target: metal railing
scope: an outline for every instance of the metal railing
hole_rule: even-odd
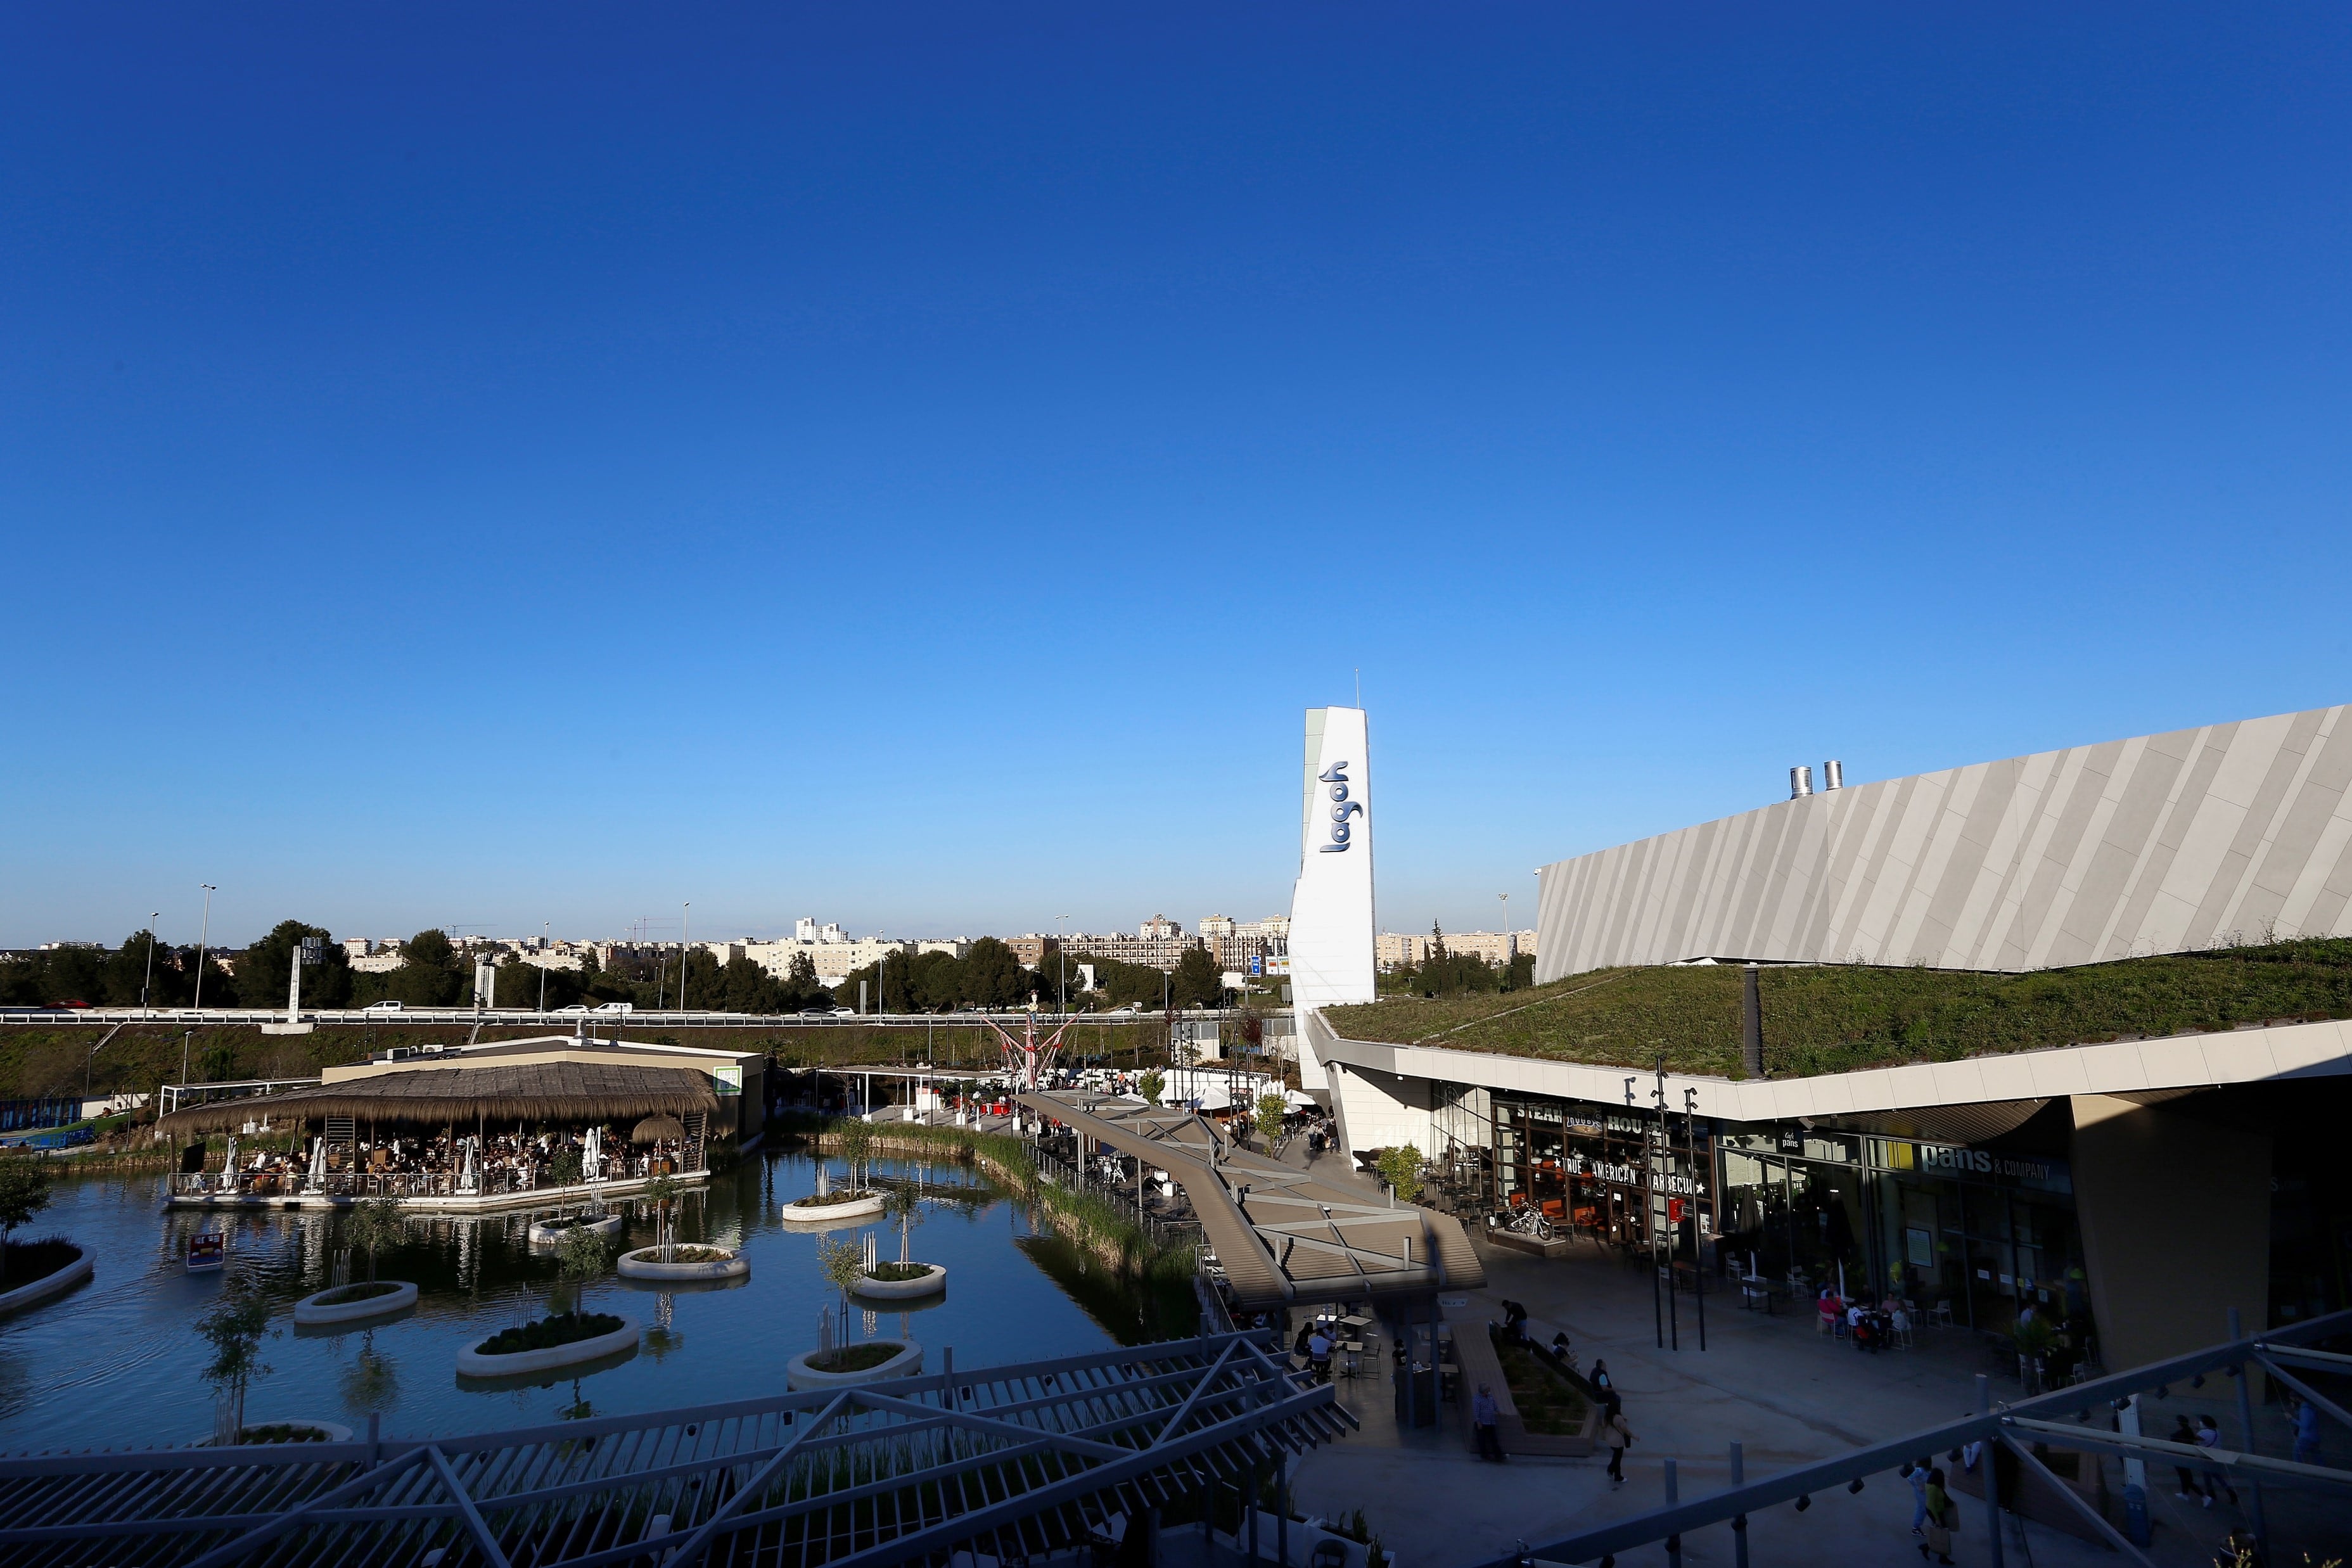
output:
[[[2352,1373],[2352,1357],[2305,1349],[2307,1343],[2352,1332],[2352,1310],[2244,1338],[2232,1311],[2230,1341],[2012,1404],[1994,1405],[1987,1375],[1977,1375],[1978,1415],[1746,1482],[1740,1444],[1727,1448],[1730,1488],[1685,1503],[1679,1500],[1676,1460],[1663,1460],[1664,1507],[1495,1561],[1485,1568],[1528,1568],[1530,1563],[1591,1563],[1652,1542],[1664,1542],[1670,1564],[1681,1563],[1683,1537],[1711,1525],[1729,1526],[1734,1561],[1746,1568],[1753,1517],[1782,1503],[1808,1509],[1815,1496],[1853,1490],[1917,1458],[1982,1445],[1977,1473],[1999,1475],[2013,1462],[2021,1484],[2031,1476],[2130,1563],[2154,1568],[2138,1545],[2044,1465],[2035,1448],[2068,1448],[2089,1455],[2112,1454],[2231,1479],[2250,1487],[2254,1532],[2264,1536],[2263,1486],[2336,1490],[2352,1498],[2352,1472],[2256,1454],[2246,1368],[2252,1362],[2304,1396],[2331,1418],[2352,1426],[2352,1414],[2311,1391],[2288,1366]],[[2106,1417],[2134,1408],[2137,1395],[2198,1383],[2216,1373],[2234,1382],[2239,1449],[2180,1444],[2083,1424],[2085,1412]],[[1983,1532],[1992,1565],[2001,1568],[2006,1481],[1983,1488]]]
[[[1202,1245],[1203,1228],[1197,1219],[1171,1218],[1152,1215],[1139,1206],[1133,1183],[1123,1180],[1116,1181],[1033,1140],[1027,1140],[1033,1165],[1042,1177],[1066,1191],[1089,1193],[1118,1209],[1124,1218],[1138,1225],[1156,1249]]]
[[[170,1196],[189,1197],[230,1196],[270,1197],[325,1197],[352,1199],[385,1196],[407,1197],[478,1197],[541,1191],[565,1198],[592,1192],[589,1184],[554,1185],[542,1166],[489,1166],[478,1171],[473,1186],[461,1185],[463,1174],[447,1170],[374,1170],[360,1167],[333,1170],[316,1182],[299,1166],[270,1171],[176,1173],[170,1177]],[[650,1160],[645,1155],[609,1159],[604,1184],[650,1180]],[[697,1145],[669,1157],[678,1176],[694,1176],[707,1173],[706,1150]]]
[[[592,1031],[656,1026],[726,1028],[919,1028],[1025,1021],[1026,1009],[967,1010],[936,1013],[864,1014],[791,1013],[766,1015],[700,1009],[636,1009],[625,1013],[499,1009],[403,1007],[397,1009],[304,1009],[295,1020],[327,1026],[456,1024],[501,1026],[541,1026],[570,1030],[585,1021]],[[0,1024],[104,1024],[150,1022],[183,1027],[287,1022],[285,1009],[44,1008],[0,1007]],[[1162,1024],[1165,1015],[1156,1011],[1039,1014],[1040,1019],[1118,1027]],[[1242,1017],[1242,1009],[1194,1009],[1178,1013],[1179,1019],[1232,1021]]]
[[[940,1372],[882,1383],[484,1434],[404,1440],[380,1437],[373,1416],[364,1440],[0,1458],[0,1560],[136,1563],[161,1568],[430,1562],[443,1568],[614,1568],[632,1562],[688,1568],[709,1560],[792,1568],[949,1562],[959,1550],[1004,1563],[1108,1549],[1150,1511],[1337,1437],[1354,1425],[1328,1385],[1316,1385],[1276,1362],[1265,1335],[1223,1334],[958,1373],[947,1350]]]

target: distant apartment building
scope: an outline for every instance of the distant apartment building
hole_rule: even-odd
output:
[[[1287,957],[1288,917],[1277,915],[1257,923],[1239,923],[1227,915],[1213,915],[1199,922],[1201,941],[1211,949],[1222,972],[1247,974],[1255,959],[1264,967],[1265,961]]]
[[[1507,933],[1479,931],[1443,933],[1443,941],[1449,954],[1475,955],[1498,966],[1515,954],[1535,955],[1537,940],[1536,931],[1530,929]],[[1376,939],[1376,961],[1382,970],[1420,967],[1429,957],[1433,939],[1429,934],[1380,933]]]
[[[356,973],[382,974],[395,971],[404,965],[403,938],[376,939],[352,937],[341,941],[350,969]]]

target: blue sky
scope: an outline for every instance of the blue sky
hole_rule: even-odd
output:
[[[201,882],[219,883],[214,933],[238,941],[290,915],[373,936],[438,925],[607,935],[692,901],[698,936],[772,931],[807,913],[905,935],[1285,910],[1296,865],[1300,711],[1361,692],[1371,715],[1382,925],[1490,925],[1499,892],[1528,912],[1538,862],[1776,800],[1790,763],[1842,757],[1853,780],[2347,699],[2352,22],[2339,7],[1165,6],[275,5],[15,7],[0,16],[0,507],[10,745],[0,784],[0,943],[195,931]]]

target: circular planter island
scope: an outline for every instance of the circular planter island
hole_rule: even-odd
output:
[[[298,1326],[320,1326],[376,1317],[415,1306],[420,1297],[417,1284],[399,1281],[361,1281],[317,1292],[295,1303],[292,1319]]]
[[[941,1265],[917,1262],[898,1263],[879,1263],[874,1271],[862,1275],[851,1288],[853,1294],[866,1299],[897,1300],[924,1296],[944,1290],[948,1270]]]
[[[787,1364],[788,1389],[797,1391],[845,1386],[919,1375],[922,1369],[923,1351],[920,1344],[912,1341],[880,1339],[820,1352],[810,1352],[793,1358]]]
[[[720,1281],[749,1276],[750,1261],[735,1249],[712,1246],[683,1243],[675,1245],[673,1260],[662,1261],[659,1246],[650,1246],[624,1253],[617,1261],[617,1271],[623,1278],[666,1281]]]
[[[533,1221],[529,1229],[528,1239],[531,1245],[554,1245],[571,1229],[583,1228],[608,1238],[618,1236],[622,1230],[623,1219],[617,1213],[591,1218],[584,1215],[562,1216]]]
[[[820,1197],[813,1196],[782,1205],[781,1217],[786,1224],[840,1224],[883,1214],[885,1207],[885,1195],[879,1191],[840,1189]]]
[[[328,1421],[293,1419],[289,1420],[247,1424],[240,1430],[239,1445],[323,1442],[339,1443],[351,1441],[353,1434],[349,1427]]]
[[[33,1305],[63,1292],[91,1275],[94,1270],[94,1260],[89,1249],[68,1243],[74,1255],[71,1260],[36,1279],[11,1289],[0,1290],[0,1313]]]
[[[533,1339],[545,1337],[544,1325],[558,1320],[540,1320],[520,1330],[510,1329],[457,1352],[457,1371],[465,1376],[494,1378],[530,1374],[604,1357],[636,1348],[640,1326],[632,1320],[612,1314],[588,1314],[586,1323],[578,1326],[595,1330],[552,1344],[529,1343]],[[503,1341],[511,1341],[513,1348],[490,1349]]]

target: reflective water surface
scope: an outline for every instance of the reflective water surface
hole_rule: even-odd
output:
[[[236,1270],[257,1281],[277,1311],[262,1358],[272,1369],[247,1394],[247,1420],[322,1419],[361,1427],[374,1408],[387,1435],[473,1431],[784,1393],[786,1361],[814,1345],[820,1310],[838,1298],[817,1272],[815,1234],[780,1224],[777,1204],[814,1190],[814,1162],[804,1152],[777,1151],[750,1159],[687,1198],[678,1235],[743,1249],[753,1266],[748,1281],[662,1292],[610,1276],[587,1287],[584,1305],[668,1331],[647,1336],[632,1357],[518,1385],[460,1384],[453,1368],[457,1351],[504,1326],[543,1313],[557,1275],[552,1252],[528,1245],[526,1211],[479,1218],[412,1220],[407,1246],[381,1255],[379,1276],[417,1281],[422,1301],[407,1313],[330,1330],[294,1328],[291,1303],[330,1283],[335,1218],[285,1210],[225,1215],[163,1208],[163,1176],[68,1177],[31,1234],[62,1233],[96,1252],[95,1279],[65,1297],[0,1319],[0,1451],[167,1446],[209,1436],[215,1396],[200,1375],[207,1352],[193,1326]],[[960,1366],[1045,1357],[1192,1331],[1180,1300],[1139,1296],[1051,1237],[1036,1235],[1025,1209],[983,1186],[965,1186],[968,1197],[934,1199],[912,1236],[911,1256],[949,1268],[945,1295],[852,1318],[852,1333],[910,1337],[926,1345],[928,1366],[950,1345]],[[187,1235],[210,1228],[227,1232],[229,1266],[221,1274],[188,1274],[183,1263]],[[879,1174],[946,1185],[974,1181],[965,1170],[877,1162]],[[625,1247],[655,1240],[650,1212],[630,1213]],[[882,1256],[898,1257],[896,1230],[877,1230]]]

